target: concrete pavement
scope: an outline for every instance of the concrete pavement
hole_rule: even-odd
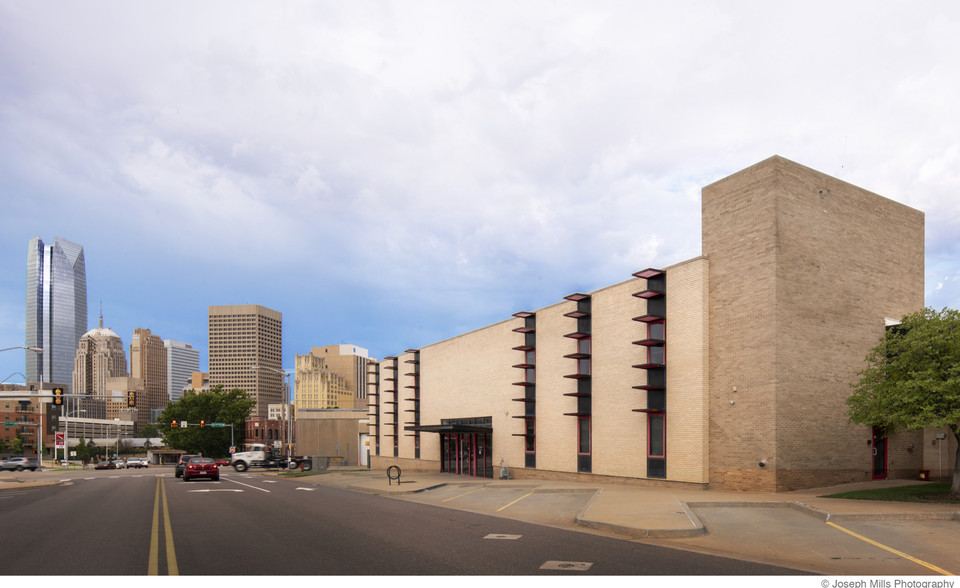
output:
[[[721,506],[749,508],[764,507],[790,508],[827,522],[881,520],[945,520],[960,521],[960,505],[912,503],[821,498],[820,496],[855,490],[921,484],[918,480],[884,480],[781,493],[762,493],[656,487],[535,480],[503,480],[470,478],[446,474],[413,472],[402,476],[400,481],[389,480],[383,471],[354,471],[344,470],[303,477],[312,483],[389,496],[401,496],[415,494],[449,485],[494,488],[521,488],[537,493],[565,491],[590,493],[591,497],[575,519],[576,525],[615,533],[633,538],[683,538],[703,535],[708,531],[697,515],[696,509]]]

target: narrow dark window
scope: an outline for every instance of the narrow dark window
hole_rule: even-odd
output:
[[[649,413],[648,418],[648,457],[656,457],[665,458],[665,413]]]
[[[525,421],[526,427],[525,450],[527,453],[531,453],[535,452],[535,419],[528,419]]]
[[[665,340],[665,323],[662,321],[656,321],[648,324],[648,338],[650,339]]]
[[[590,434],[591,425],[589,416],[578,416],[578,453],[582,455],[586,455],[591,453]]]

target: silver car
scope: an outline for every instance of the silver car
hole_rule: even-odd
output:
[[[18,456],[8,458],[2,462],[0,462],[0,470],[5,470],[22,471],[26,469],[33,471],[37,470],[39,466],[37,458],[22,457]]]

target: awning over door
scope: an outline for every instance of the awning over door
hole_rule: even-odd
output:
[[[404,430],[431,433],[492,433],[492,426],[488,426],[475,424],[442,424],[438,425],[430,425],[408,426]]]

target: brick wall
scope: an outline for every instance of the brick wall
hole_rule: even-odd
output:
[[[871,466],[870,429],[848,424],[845,400],[867,353],[883,334],[885,317],[897,318],[923,307],[923,214],[910,208],[776,156],[703,189],[703,249],[710,262],[710,394],[711,415],[710,486],[765,490],[787,490],[799,487],[864,479]],[[890,464],[902,464],[890,475],[904,475],[916,461],[891,442]],[[761,459],[769,460],[765,469],[758,466]]]

